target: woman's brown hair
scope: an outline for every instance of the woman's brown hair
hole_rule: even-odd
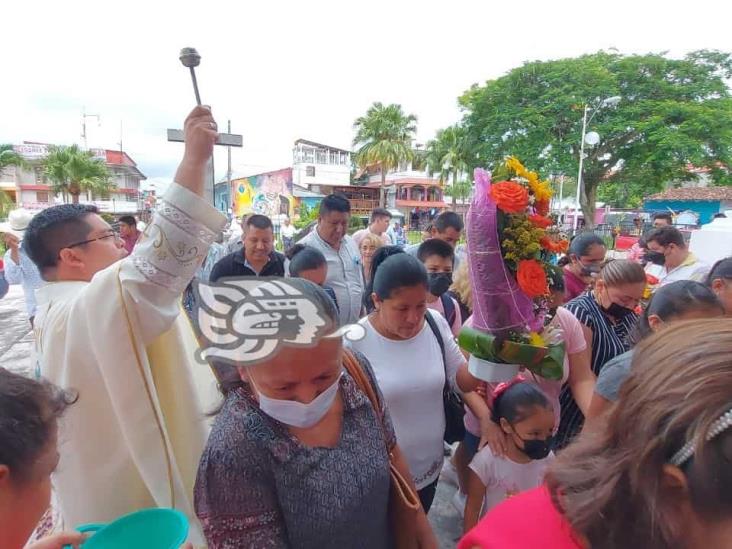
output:
[[[621,547],[642,547],[646,549],[666,549],[683,546],[685,527],[680,508],[681,502],[689,502],[694,512],[708,520],[732,516],[732,431],[727,430],[711,441],[705,441],[711,425],[732,407],[732,320],[711,319],[675,323],[640,343],[634,352],[630,375],[622,386],[618,400],[607,415],[605,425],[596,432],[585,432],[560,455],[547,474],[547,482],[555,504],[565,515],[577,533],[585,538],[593,549],[607,549]],[[696,441],[694,458],[681,467],[687,478],[688,490],[674,489],[663,483],[664,467],[688,440]]]
[[[641,265],[633,261],[622,259],[608,260],[602,268],[598,278],[604,281],[605,285],[609,287],[615,287],[627,284],[645,283],[646,279],[645,271]]]

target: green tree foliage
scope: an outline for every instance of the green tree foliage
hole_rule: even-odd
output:
[[[73,203],[79,203],[79,197],[82,192],[90,191],[97,195],[107,194],[113,188],[107,168],[104,162],[94,158],[91,152],[82,150],[76,145],[68,147],[51,147],[48,155],[44,160],[44,169],[46,175],[52,183],[53,192],[71,195]]]
[[[732,77],[732,57],[727,53],[706,50],[691,53],[682,59],[671,59],[663,54],[625,55],[601,52],[576,58],[544,62],[530,62],[482,86],[474,85],[459,100],[465,114],[463,122],[469,145],[477,154],[477,164],[491,167],[508,155],[518,156],[528,167],[546,175],[563,173],[574,178],[577,174],[583,110],[589,104],[591,113],[606,97],[621,96],[620,104],[597,109],[588,130],[599,132],[601,139],[597,146],[585,148],[586,157],[583,172],[582,207],[588,222],[594,218],[595,201],[600,197],[620,205],[638,204],[642,197],[662,189],[666,183],[693,178],[690,167],[708,167],[714,184],[732,184],[732,177],[726,167],[732,165],[732,99],[725,80]]]
[[[441,183],[445,183],[452,179],[452,187],[457,186],[460,174],[467,171],[471,156],[475,156],[468,151],[464,127],[455,125],[438,131],[435,139],[428,142],[426,149],[426,164],[427,170],[430,175],[438,174]],[[447,188],[444,193],[452,197],[452,205],[454,206],[457,198],[461,198],[465,193],[465,189],[453,189]]]
[[[412,141],[416,130],[417,117],[411,114],[407,115],[403,112],[401,105],[394,104],[386,105],[376,101],[368,110],[365,115],[358,118],[354,123],[354,129],[356,133],[353,144],[358,148],[355,156],[355,160],[358,166],[363,169],[375,166],[379,167],[381,174],[380,199],[380,206],[385,208],[385,179],[388,171],[397,168],[401,162],[413,159]]]
[[[445,195],[452,197],[452,202],[454,206],[457,199],[465,202],[470,197],[473,190],[473,182],[466,180],[462,180],[454,183],[445,189]]]
[[[0,144],[0,173],[5,167],[15,166],[21,168],[28,168],[29,165],[22,156],[15,152],[14,147],[10,144]],[[14,202],[6,192],[0,190],[0,218],[6,218],[9,212],[16,207]]]

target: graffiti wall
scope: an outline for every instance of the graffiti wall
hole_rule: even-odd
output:
[[[292,175],[292,168],[260,174],[232,181],[232,204],[233,214],[237,217],[242,217],[254,213],[266,215],[272,218],[282,214],[292,217],[294,213],[294,205]]]

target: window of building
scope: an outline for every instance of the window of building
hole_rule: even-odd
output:
[[[315,177],[315,166],[307,166],[306,169],[306,176],[309,177]]]
[[[35,176],[35,184],[40,185],[46,184],[47,182],[46,177],[44,173],[43,167],[39,166],[37,166],[33,168]]]
[[[47,191],[36,191],[36,202],[41,203],[48,203],[49,201],[49,192]]]
[[[310,148],[303,148],[303,158],[304,162],[314,162],[314,149]]]
[[[319,164],[327,164],[328,159],[327,158],[327,151],[322,149],[318,149],[316,153],[316,163]]]
[[[336,151],[330,151],[330,161],[329,163],[333,165],[337,165],[340,163],[339,160],[339,153]]]

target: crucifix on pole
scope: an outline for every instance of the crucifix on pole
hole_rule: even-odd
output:
[[[194,48],[183,48],[179,57],[183,65],[190,69],[193,86],[197,104],[201,106],[201,100],[194,68],[200,64],[200,56]],[[208,175],[204,191],[204,196],[206,200],[215,205],[214,200],[214,194],[215,178],[213,156],[212,155],[207,171]],[[227,133],[219,133],[215,144],[228,147],[230,156],[231,147],[242,147],[242,135]],[[167,129],[167,139],[171,142],[184,142],[184,134],[182,130],[174,129]],[[230,131],[230,123],[227,131]]]

